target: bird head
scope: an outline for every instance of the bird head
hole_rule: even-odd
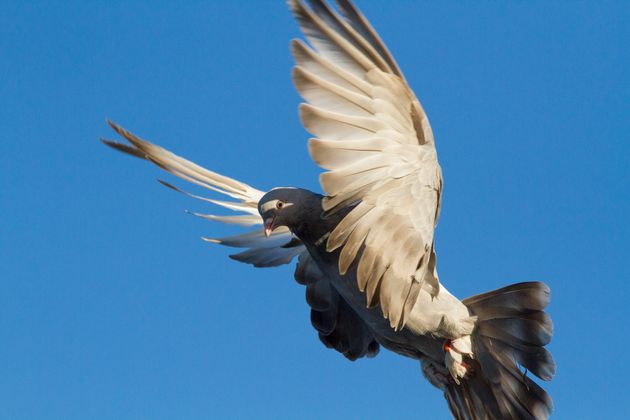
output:
[[[264,233],[268,237],[275,228],[285,226],[291,229],[299,224],[303,209],[306,201],[315,196],[312,192],[298,188],[284,187],[279,188],[275,188],[265,194],[259,201],[258,206],[258,210],[264,222]]]

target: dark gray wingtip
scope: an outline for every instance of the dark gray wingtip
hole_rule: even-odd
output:
[[[158,182],[162,185],[168,188],[181,193],[183,192],[178,188],[167,182],[161,179],[157,179]]]
[[[100,141],[107,146],[113,149],[126,154],[142,159],[146,159],[145,154],[138,149],[132,146],[114,141],[103,138],[100,138]]]
[[[120,134],[122,127],[121,127],[110,119],[106,119],[106,122],[112,129]]]

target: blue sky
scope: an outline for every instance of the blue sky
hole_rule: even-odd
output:
[[[4,2],[0,22],[0,234],[0,418],[29,419],[380,418],[450,418],[443,397],[423,380],[416,362],[382,351],[377,358],[352,363],[320,344],[310,324],[303,288],[292,281],[293,265],[262,271],[227,259],[229,251],[200,241],[202,235],[218,236],[235,230],[186,215],[183,210],[209,210],[201,204],[161,187],[154,179],[166,177],[158,169],[107,150],[97,138],[112,135],[104,120],[110,118],[139,134],[203,165],[264,189],[279,185],[296,185],[318,190],[318,169],[309,159],[296,108],[300,99],[291,85],[288,41],[299,33],[283,1],[237,2],[202,2]],[[557,419],[619,418],[627,416],[629,258],[630,215],[629,76],[630,7],[628,2],[528,2],[440,3],[361,1],[359,5],[385,39],[431,119],[445,180],[444,203],[437,235],[438,267],[443,283],[460,298],[523,280],[545,280],[551,287],[555,337],[550,347],[558,363],[557,377],[546,387],[554,397]]]

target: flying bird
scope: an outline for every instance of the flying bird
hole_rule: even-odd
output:
[[[164,185],[189,196],[234,211],[231,215],[195,214],[206,219],[243,226],[262,226],[238,235],[216,239],[203,238],[210,242],[243,249],[230,258],[259,267],[271,267],[297,260],[295,280],[306,287],[306,300],[311,309],[311,321],[323,344],[351,360],[375,356],[381,347],[420,361],[425,378],[442,391],[455,419],[545,419],[552,411],[552,399],[527,373],[549,381],[556,371],[552,356],[545,348],[552,336],[552,321],[545,311],[550,299],[550,289],[542,282],[519,283],[461,300],[447,291],[437,273],[434,231],[441,209],[442,177],[431,126],[425,112],[388,49],[363,14],[349,0],[338,0],[335,8],[320,0],[289,0],[289,5],[308,43],[295,38],[290,44],[295,63],[291,78],[305,102],[299,106],[301,122],[313,136],[307,143],[311,158],[326,171],[320,177],[323,195],[301,188],[280,187],[264,192],[244,183],[203,168],[137,136],[110,121],[110,125],[127,143],[102,140],[110,147],[151,162],[172,174],[231,199],[226,201],[195,195],[160,180]]]

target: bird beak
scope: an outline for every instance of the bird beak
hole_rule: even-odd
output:
[[[266,237],[270,236],[274,228],[274,225],[275,217],[271,217],[264,220],[264,233]]]

